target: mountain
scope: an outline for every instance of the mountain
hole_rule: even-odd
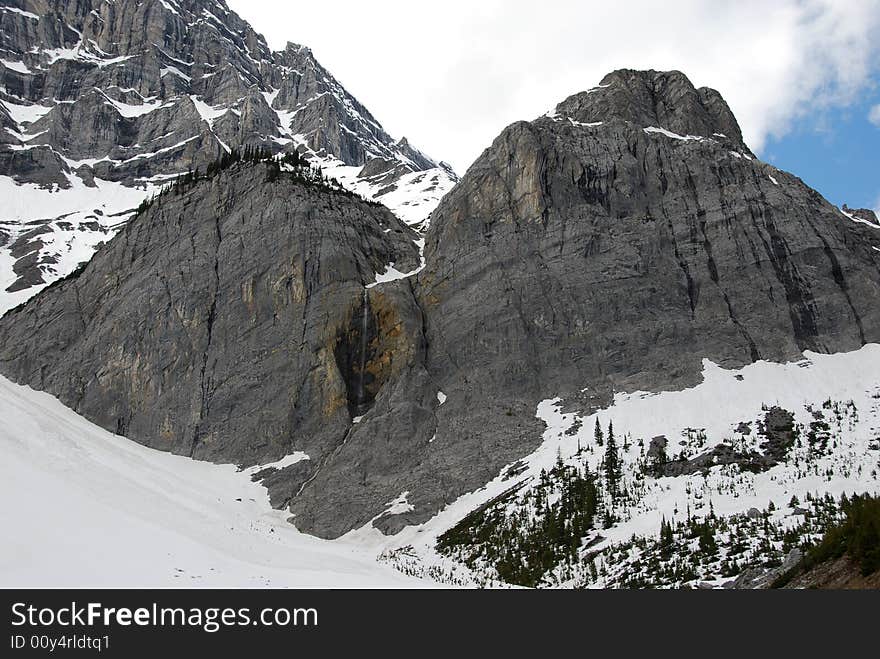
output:
[[[815,541],[843,515],[842,493],[878,491],[880,407],[880,228],[872,214],[836,208],[794,176],[759,161],[744,142],[736,119],[717,91],[697,88],[680,72],[618,70],[535,120],[508,126],[433,211],[425,234],[417,233],[379,204],[361,198],[292,155],[282,161],[258,150],[222,157],[199,176],[187,176],[139,211],[88,264],[0,318],[0,374],[51,394],[95,424],[154,448],[250,469],[301,532],[367,544],[404,572],[454,584],[553,586],[716,586],[794,561],[799,545]]]
[[[386,532],[425,522],[464,492],[475,491],[540,446],[545,425],[535,414],[540,401],[562,399],[567,411],[579,410],[585,417],[614,403],[616,394],[684,389],[701,383],[706,359],[725,368],[739,368],[757,361],[801,361],[804,351],[831,353],[850,351],[880,340],[880,238],[877,227],[852,220],[795,177],[756,160],[743,142],[735,119],[717,92],[696,89],[681,73],[618,71],[607,76],[599,87],[564,100],[551,115],[509,126],[487,149],[434,212],[426,239],[426,265],[413,289],[425,319],[422,339],[426,349],[413,363],[411,371],[424,388],[409,390],[415,401],[434,401],[424,423],[414,429],[409,418],[387,432],[398,452],[375,466],[375,500],[385,502],[406,491],[411,511],[379,524]],[[356,501],[339,483],[354,482],[376,435],[376,430],[352,436],[293,502],[293,510],[323,526],[346,509],[353,516],[333,532],[375,516],[360,488]],[[366,419],[388,424],[394,404],[391,392]]]
[[[308,48],[290,43],[282,52],[271,52],[264,39],[220,0],[85,1],[9,0],[0,9],[0,190],[9,202],[0,216],[0,312],[28,298],[43,286],[69,273],[118,231],[141,201],[157,193],[165,183],[188,170],[202,169],[232,148],[261,147],[277,152],[300,151],[348,188],[387,205],[409,224],[420,224],[457,178],[449,166],[431,159],[404,140],[393,140],[377,121],[316,59]]]

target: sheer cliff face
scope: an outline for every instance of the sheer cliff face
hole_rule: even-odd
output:
[[[220,0],[136,0],[62,2],[41,0],[9,1],[0,11],[0,192],[21,200],[0,210],[0,228],[6,236],[6,247],[0,246],[0,313],[89,258],[97,245],[110,239],[139,203],[181,172],[205,167],[230,149],[256,145],[275,152],[299,150],[359,194],[379,200],[414,225],[424,219],[457,178],[449,167],[434,161],[403,140],[395,141],[369,112],[318,62],[308,47],[290,44],[282,51],[271,52],[264,39]]]
[[[607,404],[614,392],[682,388],[698,382],[703,358],[728,366],[799,357],[803,351],[836,352],[880,340],[880,230],[871,221],[838,211],[795,177],[756,160],[743,142],[736,121],[717,92],[694,88],[680,73],[619,71],[607,76],[600,87],[569,98],[548,116],[512,125],[496,139],[434,213],[426,241],[426,268],[415,276],[365,289],[393,261],[405,273],[418,263],[412,238],[388,213],[327,193],[254,184],[245,172],[199,184],[183,196],[154,206],[124,231],[76,278],[58,284],[0,322],[0,369],[6,376],[52,392],[83,414],[144,443],[208,459],[261,465],[301,451],[311,459],[261,474],[276,504],[290,506],[299,529],[331,538],[368,523],[388,533],[428,519],[461,494],[478,488],[539,445],[543,426],[534,416],[539,401],[559,397],[582,408]]]
[[[606,77],[603,86],[568,99],[551,115],[509,127],[481,157],[434,215],[427,245],[428,268],[421,278],[423,297],[432,305],[429,344],[458,363],[482,364],[473,375],[501,392],[501,387],[549,395],[562,389],[650,389],[694,383],[703,357],[732,367],[760,359],[783,360],[807,350],[824,352],[853,349],[880,338],[878,311],[878,230],[851,220],[794,177],[756,160],[743,144],[735,119],[715,91],[694,89],[682,74],[622,71]],[[479,332],[480,308],[493,320],[490,332]]]
[[[239,165],[178,194],[166,194],[135,219],[79,273],[58,283],[2,319],[0,367],[19,381],[53,393],[65,404],[106,428],[155,448],[202,459],[241,464],[268,463],[300,451],[319,462],[327,444],[341,441],[357,408],[368,406],[380,385],[394,373],[395,363],[370,363],[385,354],[405,353],[407,333],[377,341],[384,317],[396,313],[388,297],[364,295],[364,286],[391,261],[413,269],[420,262],[413,232],[382,206],[317,187],[280,179],[268,183],[265,165]]]

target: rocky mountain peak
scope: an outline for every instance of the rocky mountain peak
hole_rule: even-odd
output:
[[[385,204],[409,224],[421,224],[457,179],[454,172],[404,141],[396,143],[376,118],[325,69],[307,46],[289,43],[283,51],[272,52],[265,39],[220,0],[134,0],[62,2],[45,0],[9,0],[0,9],[3,54],[0,60],[0,192],[21,202],[0,210],[0,312],[22,301],[42,286],[72,271],[123,225],[141,201],[158,193],[162,186],[185,172],[205,169],[230,150],[253,146],[276,154],[299,151],[352,192]]]
[[[715,90],[705,87],[697,89],[681,71],[666,71],[621,69],[607,74],[598,86],[570,97],[557,106],[556,113],[581,123],[594,123],[618,120],[632,123],[643,128],[659,128],[683,136],[699,136],[723,141],[739,151],[752,155],[744,142],[738,122],[722,96]]]

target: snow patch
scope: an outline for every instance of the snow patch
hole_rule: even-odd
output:
[[[251,467],[244,471],[250,474],[255,474],[268,469],[282,470],[305,461],[310,461],[310,456],[303,452],[296,452],[278,461],[268,464]]]
[[[177,67],[172,66],[168,66],[164,67],[160,70],[160,78],[170,74],[174,75],[188,82],[191,82],[192,78],[188,75],[179,70]]]
[[[52,111],[53,106],[47,107],[36,103],[28,105],[17,104],[9,101],[0,100],[0,104],[6,109],[10,116],[17,124],[32,123],[38,121],[47,114]]]
[[[13,61],[2,59],[0,59],[0,64],[11,70],[21,73],[26,74],[31,74],[33,73],[23,62],[19,61]]]
[[[691,135],[683,136],[662,128],[650,126],[643,129],[646,134],[660,134],[670,138],[682,141],[700,141],[705,139],[699,136],[695,136]]]
[[[419,274],[426,266],[426,262],[424,254],[425,243],[424,239],[419,239],[415,241],[419,248],[421,263],[419,267],[411,272],[405,273],[401,272],[394,267],[394,263],[389,264],[384,273],[377,273],[375,282],[366,286],[367,289],[371,289],[383,284],[406,279]]]
[[[848,212],[838,209],[842,214],[853,222],[865,225],[875,229],[880,229],[880,225],[875,224],[867,220],[858,217]]]
[[[97,90],[105,99],[106,103],[112,106],[118,111],[120,115],[126,118],[133,118],[142,116],[150,113],[160,108],[174,105],[174,100],[168,103],[164,103],[154,97],[144,99],[143,103],[139,105],[128,104],[114,99],[110,97],[101,90]]]
[[[39,16],[30,12],[25,11],[16,7],[7,6],[3,5],[5,6],[0,6],[0,11],[4,12],[15,13],[34,20],[38,20],[41,18]]]
[[[197,110],[202,119],[213,129],[213,124],[216,119],[226,114],[230,110],[227,108],[209,105],[195,95],[189,95]]]
[[[408,512],[411,512],[415,509],[413,505],[408,502],[408,498],[410,494],[410,491],[405,491],[397,498],[387,504],[389,506],[383,514],[382,516],[390,516],[404,514]]]

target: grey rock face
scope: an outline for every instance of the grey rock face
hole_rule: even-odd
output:
[[[283,179],[267,183],[265,165],[239,165],[180,194],[166,195],[135,219],[79,273],[52,286],[36,298],[6,315],[0,324],[0,368],[16,380],[53,393],[68,406],[107,429],[159,449],[203,459],[247,465],[270,463],[301,450],[312,458],[288,472],[287,489],[303,483],[351,429],[351,413],[360,406],[369,407],[376,392],[405,358],[405,331],[398,340],[384,323],[397,312],[393,295],[364,295],[365,287],[390,261],[412,268],[419,262],[414,233],[383,207],[336,192]]]
[[[315,58],[309,48],[291,44],[282,52],[272,53],[263,38],[219,0],[134,1],[69,3],[28,0],[18,11],[4,10],[0,16],[7,39],[3,47],[18,58],[18,66],[0,68],[8,102],[37,103],[50,110],[39,120],[28,124],[28,132],[47,131],[27,141],[28,147],[52,147],[71,159],[109,157],[114,172],[120,168],[114,155],[138,156],[195,137],[191,153],[147,157],[137,176],[184,170],[213,162],[221,145],[276,144],[297,135],[314,153],[340,158],[345,164],[362,166],[375,157],[395,158],[417,172],[434,168],[439,165],[404,142],[395,143],[363,105],[353,98]],[[17,169],[2,172],[29,181]],[[134,175],[124,171],[115,175],[129,180]],[[203,118],[197,107],[208,112]]]
[[[0,321],[0,372],[48,391],[95,421],[155,446],[207,459],[263,464],[297,449],[312,459],[262,476],[276,505],[289,505],[299,529],[330,538],[369,523],[388,533],[424,521],[465,492],[477,489],[536,448],[544,426],[534,415],[539,401],[558,397],[578,408],[605,406],[614,392],[674,389],[697,384],[705,357],[726,367],[797,358],[805,351],[846,351],[880,339],[880,256],[877,230],[840,212],[795,177],[753,159],[722,99],[712,90],[695,90],[681,74],[622,71],[607,76],[604,86],[564,101],[553,115],[509,126],[433,213],[425,247],[426,267],[416,276],[363,290],[390,261],[406,273],[417,265],[411,235],[375,207],[299,189],[253,187],[245,174],[207,183],[152,208],[103,249],[77,279],[66,280]],[[766,424],[779,441],[763,447],[768,453],[785,448],[785,421],[780,415]],[[382,176],[384,163],[369,168],[371,176]]]
[[[407,203],[406,220],[420,222],[434,206],[430,180],[436,177],[443,192],[458,179],[449,167],[430,159],[403,140],[396,143],[363,105],[343,88],[306,47],[290,44],[281,52],[271,52],[264,39],[220,0],[121,0],[117,2],[26,0],[0,8],[0,46],[5,64],[0,63],[0,182],[5,194],[16,194],[20,186],[36,185],[46,190],[39,210],[11,208],[0,211],[0,226],[20,236],[23,222],[38,221],[56,233],[56,240],[33,245],[37,263],[20,265],[30,276],[7,279],[10,273],[0,272],[2,289],[23,290],[65,275],[75,265],[57,257],[68,249],[88,255],[99,238],[85,230],[70,237],[54,221],[74,213],[89,214],[109,203],[113,212],[130,211],[172,177],[192,169],[203,170],[231,147],[258,146],[277,152],[298,150],[322,164],[348,166],[341,182],[391,206]],[[374,163],[393,163],[380,183],[358,173]],[[388,197],[388,193],[402,187],[413,193]],[[102,231],[114,232],[118,222],[101,224]],[[405,176],[423,172],[429,179],[414,181]],[[76,193],[85,186],[94,190],[88,198]],[[8,307],[0,291],[0,312]]]

